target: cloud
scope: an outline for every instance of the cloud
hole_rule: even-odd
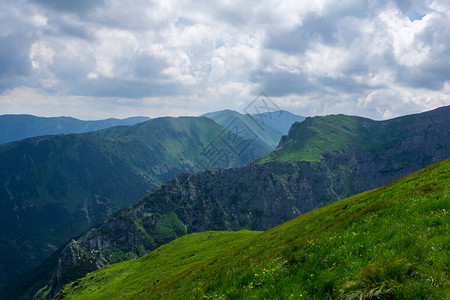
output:
[[[92,119],[107,112],[116,115],[140,115],[143,110],[164,115],[193,114],[226,108],[241,110],[261,91],[265,91],[282,108],[304,115],[338,113],[348,113],[380,118],[421,111],[450,103],[450,4],[435,0],[384,0],[375,2],[344,0],[325,0],[305,2],[287,0],[280,3],[272,0],[239,2],[198,0],[190,3],[177,0],[160,1],[134,0],[126,2],[118,1],[18,0],[0,3],[0,16],[2,23],[0,30],[0,109],[2,113],[20,112],[44,115],[57,112]],[[52,101],[42,102],[47,97]]]
[[[79,0],[75,1],[69,0],[31,0],[32,3],[36,3],[48,9],[53,10],[71,13],[84,14],[88,12],[96,7],[102,6],[105,2],[102,0]]]
[[[4,79],[13,77],[18,76],[26,76],[29,72],[31,67],[31,63],[28,59],[28,52],[27,50],[30,46],[29,41],[23,36],[5,36],[0,38],[0,45],[2,45],[2,50],[0,53],[0,78]]]
[[[277,72],[261,72],[263,73],[256,74],[254,78],[255,82],[260,82],[264,87],[264,91],[269,95],[273,97],[279,97],[291,94],[295,94],[302,95],[306,93],[310,92],[315,89],[316,85],[314,83],[309,81],[307,74],[301,73]]]

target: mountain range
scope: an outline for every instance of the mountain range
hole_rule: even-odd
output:
[[[116,126],[125,125],[131,125],[151,119],[147,117],[134,117],[123,119],[116,119],[112,118],[103,120],[89,121],[85,121],[69,117],[51,117],[47,118],[30,115],[0,115],[0,144],[21,140],[26,138],[47,135],[78,133],[84,133]]]
[[[41,262],[68,240],[110,217],[118,210],[128,206],[166,181],[181,173],[192,172],[243,165],[266,153],[250,140],[246,140],[218,125],[213,121],[205,117],[183,117],[175,118],[165,117],[151,120],[130,126],[120,126],[83,134],[77,134],[42,136],[0,145],[0,282],[5,283],[31,267]]]
[[[65,284],[83,276],[88,272],[111,263],[138,257],[182,235],[209,230],[239,230],[243,229],[266,230],[312,210],[357,193],[378,187],[450,156],[450,107],[444,107],[433,111],[382,121],[375,121],[363,118],[342,115],[308,118],[301,123],[294,123],[287,136],[283,138],[275,151],[264,156],[254,163],[238,168],[179,175],[151,193],[129,208],[121,211],[100,225],[88,231],[61,248],[43,264],[10,284],[3,293],[11,295],[18,285],[23,289],[14,297],[36,294],[37,299],[52,297]]]
[[[122,119],[111,118],[103,120],[86,121],[70,117],[41,117],[23,114],[10,114],[6,115],[0,115],[0,144],[17,141],[27,138],[48,135],[79,133],[85,133],[118,126],[132,125],[150,120],[150,117],[133,117]],[[263,150],[269,152],[275,148],[279,141],[282,135],[286,135],[289,129],[293,123],[302,121],[306,117],[299,116],[283,110],[271,111],[252,115],[248,114],[241,114],[235,111],[227,110],[214,112],[203,114],[220,125],[236,133],[242,137],[255,140]]]

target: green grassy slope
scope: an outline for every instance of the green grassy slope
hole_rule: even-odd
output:
[[[322,154],[337,151],[347,151],[349,147],[361,145],[368,135],[367,129],[364,125],[367,123],[372,124],[377,123],[374,121],[358,117],[342,115],[329,115],[331,116],[309,118],[300,123],[295,123],[292,127],[289,133],[289,139],[283,146],[259,159],[257,163],[265,163],[271,161],[319,161],[323,158]]]
[[[170,243],[160,247],[151,253],[137,260],[133,260],[112,265],[102,268],[96,275],[95,280],[98,285],[89,285],[90,297],[103,299],[108,298],[113,299],[117,294],[117,287],[121,286],[122,292],[130,296],[138,294],[144,282],[146,286],[150,286],[171,277],[175,274],[180,273],[199,263],[203,262],[224,252],[240,247],[247,241],[253,237],[258,236],[261,232],[250,231],[228,232],[218,232],[208,231],[200,234],[192,234],[184,236]]]
[[[139,260],[125,262],[96,271],[73,283],[65,286],[55,299],[109,299],[111,295],[121,299],[201,299],[205,298],[224,299],[444,299],[450,295],[450,238],[448,234],[450,222],[450,158],[380,188],[353,196],[308,213],[265,232],[252,235],[248,232],[232,233],[211,232],[188,235],[172,242]],[[168,273],[161,274],[162,269]]]

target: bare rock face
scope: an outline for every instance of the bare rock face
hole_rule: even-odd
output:
[[[373,135],[377,134],[375,145],[367,145],[354,153],[357,163],[353,183],[353,188],[355,192],[359,192],[369,189],[373,189],[437,162],[450,157],[450,105],[431,111],[419,114],[402,117],[386,121],[379,122],[369,125],[373,128],[368,128]]]
[[[186,174],[179,176],[142,200],[132,208],[140,211],[166,213],[172,212],[176,214],[181,222],[188,228],[188,232],[193,232],[209,230],[237,230],[243,228],[247,228],[255,230],[265,230],[313,209],[320,205],[335,199],[329,189],[331,181],[328,175],[327,169],[318,164],[303,162],[275,162],[263,165],[252,165],[242,168],[195,174]]]
[[[80,246],[79,241],[72,240],[65,248],[58,260],[58,264],[56,269],[55,276],[52,287],[52,290],[60,290],[64,283],[73,281],[85,275],[87,272],[98,269],[108,264],[109,264],[106,258],[97,250],[88,252]]]

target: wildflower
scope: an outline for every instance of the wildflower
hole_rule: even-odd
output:
[[[353,233],[354,236],[358,234],[354,232]]]
[[[259,276],[259,274],[255,273],[255,276]]]

